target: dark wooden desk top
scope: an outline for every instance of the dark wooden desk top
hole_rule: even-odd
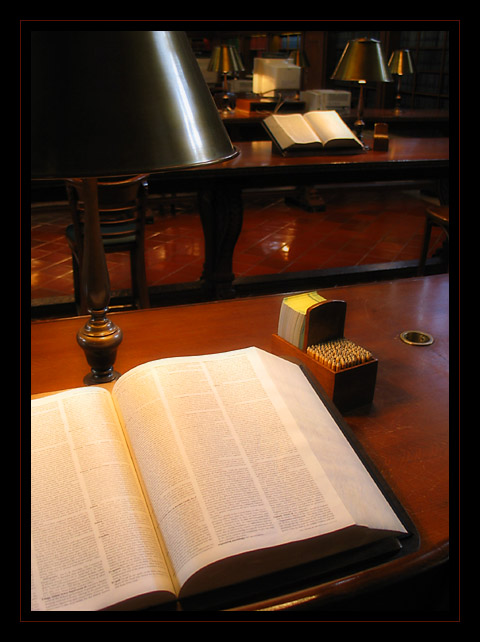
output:
[[[445,137],[431,138],[426,139],[422,138],[391,136],[389,142],[389,147],[387,151],[375,151],[371,149],[365,152],[348,154],[344,153],[321,153],[314,155],[297,155],[283,156],[272,149],[271,141],[263,141],[241,142],[235,144],[240,153],[237,157],[230,161],[211,166],[212,171],[216,168],[239,170],[237,169],[257,168],[306,165],[328,165],[398,163],[408,162],[413,163],[427,161],[431,163],[449,160],[449,139]],[[367,144],[372,141],[366,139]]]
[[[364,112],[364,121],[387,122],[413,122],[417,123],[428,122],[447,122],[449,119],[449,111],[438,109],[403,109],[399,112],[394,109],[383,109],[367,108]],[[241,121],[249,122],[262,120],[272,113],[267,111],[248,111],[237,108],[233,111],[221,114],[222,119],[228,122]],[[341,115],[344,120],[348,122],[356,120],[357,114],[356,109],[350,109],[348,113],[342,113]]]
[[[423,137],[428,136],[448,136],[450,130],[449,111],[441,109],[403,109],[399,111],[391,109],[366,108],[363,117],[367,130],[373,130],[375,123],[388,123],[390,134],[397,133]],[[233,141],[260,140],[268,140],[268,136],[261,123],[272,111],[248,111],[237,107],[234,111],[220,115]],[[340,112],[341,118],[352,128],[357,118],[357,111],[355,107],[345,112]]]
[[[184,177],[194,173],[211,174],[220,173],[224,175],[229,171],[237,173],[241,171],[260,171],[265,172],[269,167],[274,169],[282,167],[291,168],[298,166],[357,165],[374,165],[400,163],[428,163],[432,164],[437,162],[448,163],[449,157],[449,137],[424,138],[392,136],[389,141],[389,147],[387,151],[375,151],[371,149],[365,152],[348,154],[344,153],[321,153],[313,155],[298,154],[298,155],[283,156],[273,150],[271,141],[251,141],[234,143],[240,154],[231,160],[210,165],[199,166],[195,168],[179,170]],[[173,177],[177,172],[173,170],[164,174]],[[366,139],[367,144],[372,141]]]
[[[187,169],[156,173],[150,176],[150,183],[154,184],[157,180],[182,189],[189,187],[193,189],[209,183],[220,185],[219,180],[231,182],[243,187],[298,184],[303,181],[309,183],[362,181],[439,179],[448,177],[449,167],[449,137],[425,138],[390,136],[388,151],[368,151],[350,154],[340,153],[321,153],[314,155],[300,155],[283,156],[273,150],[271,141],[251,141],[234,143],[239,154],[229,161]],[[371,140],[366,138],[365,142],[372,146]]]
[[[233,143],[239,153],[234,159],[222,163],[208,164],[188,169],[174,169],[150,174],[149,183],[152,189],[168,187],[168,191],[195,191],[206,186],[221,186],[220,180],[234,183],[241,188],[297,185],[302,184],[340,183],[361,181],[422,180],[435,180],[449,177],[449,137],[412,137],[391,135],[389,139],[389,150],[384,152],[371,150],[353,154],[334,153],[285,157],[274,151],[270,140],[241,141]],[[37,191],[45,188],[45,181],[33,181],[32,184]],[[366,136],[365,142],[372,147],[372,141]],[[59,188],[64,190],[63,182]]]
[[[449,554],[449,357],[448,276],[442,275],[320,290],[326,298],[344,299],[347,303],[345,336],[370,349],[380,362],[373,406],[367,411],[348,414],[346,420],[416,525],[421,538],[420,550],[395,561],[259,604],[242,606],[246,610],[270,609],[295,600],[317,600],[320,605],[327,599],[354,594],[363,589],[380,587],[386,583],[410,577],[445,561]],[[110,314],[125,333],[115,366],[121,373],[143,362],[168,356],[202,354],[229,350],[254,345],[269,351],[272,333],[276,332],[282,296],[273,296]],[[31,394],[81,386],[88,367],[74,336],[85,319],[75,318],[33,323],[31,327]],[[398,336],[405,330],[423,330],[435,338],[432,346],[414,347],[402,342]]]

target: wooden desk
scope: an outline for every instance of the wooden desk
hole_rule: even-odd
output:
[[[226,180],[239,188],[284,186],[301,184],[344,183],[353,181],[412,180],[418,179],[435,180],[448,177],[449,159],[449,138],[444,137],[427,139],[391,136],[388,151],[370,151],[350,154],[340,153],[332,153],[312,155],[294,155],[285,157],[275,152],[270,141],[239,142],[235,146],[240,153],[233,159],[225,162],[197,167],[192,169],[174,170],[150,175],[149,182],[152,186],[160,183],[164,186],[169,185],[172,190],[194,191],[221,180]],[[371,144],[371,140],[366,138],[366,143]]]
[[[403,109],[399,112],[393,109],[386,109],[366,108],[364,114],[364,121],[367,129],[373,129],[375,123],[383,122],[388,124],[390,133],[394,133],[415,136],[449,136],[449,111],[437,109]],[[262,124],[263,119],[272,113],[265,111],[248,111],[237,108],[233,111],[222,115],[222,119],[230,136],[233,141],[264,140],[270,140]],[[356,109],[351,109],[345,113],[340,113],[343,119],[351,128],[357,118]]]
[[[199,193],[199,207],[205,242],[205,255],[201,282],[153,288],[152,298],[175,300],[211,300],[236,296],[236,285],[251,291],[251,287],[262,288],[262,278],[246,279],[236,284],[233,269],[233,253],[242,228],[243,216],[242,190],[249,188],[258,188],[332,184],[409,181],[432,182],[436,186],[448,186],[449,166],[449,138],[414,138],[391,136],[388,152],[371,151],[354,155],[332,154],[310,156],[284,157],[274,152],[270,141],[239,142],[235,144],[240,154],[233,161],[186,170],[167,171],[149,175],[150,193]],[[267,275],[263,281],[272,290],[272,280],[275,279],[275,292],[289,286],[294,273],[290,273],[285,281],[286,275]],[[356,267],[354,271],[371,274],[374,268],[370,265]],[[42,183],[42,189],[46,188],[45,181],[33,181],[33,188],[38,189],[37,183]],[[310,274],[316,278],[323,276],[322,271]],[[49,197],[63,199],[52,192]],[[328,278],[334,278],[334,274],[329,270]],[[302,281],[300,287],[310,287]],[[65,190],[62,183],[61,194]],[[393,264],[391,272],[397,268]]]
[[[239,610],[286,608],[287,603],[301,604],[303,608],[325,609],[332,600],[351,596],[417,575],[446,561],[449,554],[449,361],[448,276],[440,275],[319,291],[327,298],[344,299],[347,303],[345,336],[370,349],[379,361],[374,401],[371,410],[349,414],[346,419],[367,452],[408,513],[419,531],[421,543],[418,551],[380,566],[320,583],[313,578],[310,583],[288,594],[269,595],[256,604],[239,604]],[[272,333],[276,331],[282,296],[264,297],[158,309],[151,309],[111,314],[124,333],[124,339],[119,351],[116,367],[121,373],[145,361],[170,356],[212,353],[254,345],[269,351]],[[76,343],[75,335],[84,320],[75,318],[34,323],[31,327],[31,393],[37,393],[81,386],[87,366],[82,352]],[[403,343],[398,337],[403,330],[425,330],[436,339],[431,346],[415,347]]]
[[[203,278],[207,295],[213,298],[226,298],[234,295],[233,252],[242,227],[243,212],[242,190],[246,188],[257,188],[387,181],[432,181],[437,185],[441,182],[448,182],[449,164],[449,138],[415,138],[391,137],[388,152],[370,151],[352,154],[321,154],[313,156],[302,155],[286,157],[274,152],[270,141],[246,142],[235,144],[240,154],[230,161],[213,165],[207,165],[188,170],[170,171],[151,175],[149,181],[152,194],[157,186],[160,190],[175,192],[199,192],[199,207],[205,238],[205,258]]]
[[[397,111],[394,109],[385,109],[367,108],[364,113],[364,120],[366,127],[373,129],[375,122],[384,122],[389,124],[390,131],[397,133],[404,132],[408,130],[416,132],[414,136],[439,135],[449,136],[449,111],[440,109],[412,109],[408,108]],[[351,109],[349,114],[344,117],[346,122],[351,126],[357,118],[356,109]]]

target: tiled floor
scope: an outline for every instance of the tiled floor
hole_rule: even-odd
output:
[[[243,228],[234,253],[234,273],[238,277],[309,270],[415,259],[419,258],[423,234],[426,203],[419,192],[388,189],[361,189],[325,190],[326,210],[319,212],[309,212],[288,204],[280,194],[246,194]],[[146,267],[149,286],[196,281],[200,277],[203,263],[203,237],[201,224],[192,199],[186,199],[173,217],[168,208],[162,213],[154,211],[154,221],[146,227]],[[31,298],[37,305],[40,300],[73,296],[73,285],[71,259],[65,236],[65,228],[71,221],[66,207],[50,206],[32,207],[31,228]],[[130,288],[128,254],[112,254],[107,257],[112,292]],[[443,239],[436,232],[432,240],[430,256]]]

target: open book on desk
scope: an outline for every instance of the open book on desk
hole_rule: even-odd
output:
[[[350,151],[363,151],[365,147],[345,123],[336,111],[308,111],[305,115],[299,114],[271,115],[264,119],[263,125],[271,137],[274,144],[281,153],[298,152],[303,151],[313,153],[320,151],[330,151],[335,152],[339,150]]]
[[[169,358],[141,365],[124,374],[110,391],[96,387],[75,389],[32,400],[32,569],[32,610],[87,610],[144,608],[202,593],[357,548],[382,539],[406,536],[408,531],[340,428],[337,422],[298,366],[254,347],[215,355]]]

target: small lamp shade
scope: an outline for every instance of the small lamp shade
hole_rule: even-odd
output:
[[[31,136],[32,144],[32,178],[60,178],[101,177],[153,172],[171,168],[187,167],[229,159],[236,153],[223,125],[186,36],[183,32],[95,31],[39,31],[32,34]]]
[[[236,48],[232,45],[221,45],[214,47],[208,67],[208,71],[213,71],[225,74],[229,74],[238,73],[245,70],[240,56]]]
[[[400,75],[408,75],[414,73],[414,67],[411,55],[409,50],[396,50],[392,52],[392,53],[388,62],[388,66],[391,74]]]
[[[330,79],[339,80],[365,82],[391,82],[392,78],[384,58],[380,42],[376,40],[368,38],[361,38],[348,42],[336,67]]]

